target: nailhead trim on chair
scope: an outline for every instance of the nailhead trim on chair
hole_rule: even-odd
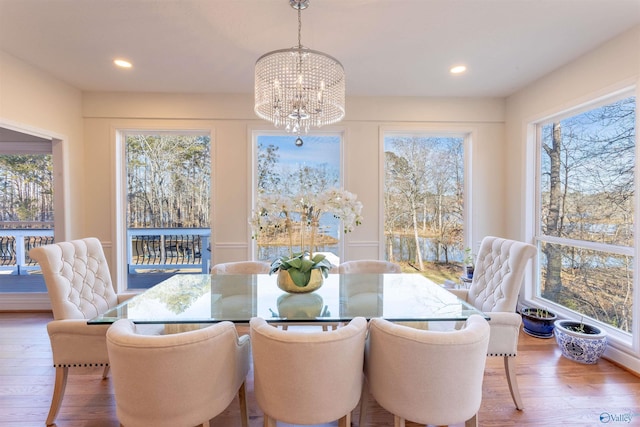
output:
[[[499,356],[503,357],[505,356],[509,357],[513,357],[517,356],[517,354],[513,354],[509,353],[505,354],[499,353],[501,354],[493,353],[488,353],[487,356]]]
[[[52,365],[56,368],[61,367],[102,367],[109,366],[109,364],[107,363],[86,363],[84,364],[80,363],[78,364],[56,364]]]

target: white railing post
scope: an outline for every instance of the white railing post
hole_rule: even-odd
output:
[[[135,269],[133,266],[133,256],[132,252],[133,248],[132,241],[132,233],[130,229],[127,229],[127,268],[128,274],[133,274],[135,273]]]
[[[29,273],[25,269],[21,269],[21,266],[25,265],[25,254],[24,235],[20,234],[15,236],[16,263],[17,273],[19,275],[25,275]]]
[[[211,255],[209,248],[209,236],[201,236],[201,245],[200,249],[202,268],[202,273],[208,273],[209,271]]]

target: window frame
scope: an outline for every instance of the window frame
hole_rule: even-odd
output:
[[[112,169],[114,173],[115,215],[113,215],[112,228],[114,234],[115,250],[117,262],[115,267],[116,285],[116,292],[139,292],[137,288],[129,288],[128,278],[127,257],[128,240],[127,235],[127,222],[126,218],[128,204],[127,199],[128,195],[126,171],[126,143],[127,135],[135,134],[156,135],[177,135],[208,136],[210,140],[209,148],[210,164],[210,231],[209,244],[212,248],[214,237],[215,213],[214,208],[215,184],[215,154],[216,150],[214,128],[197,128],[186,126],[178,126],[174,128],[165,126],[135,126],[111,128],[114,154]]]
[[[624,87],[584,98],[556,109],[542,116],[530,119],[526,125],[527,141],[526,159],[535,158],[535,162],[527,162],[527,202],[525,208],[527,215],[527,232],[540,255],[541,243],[548,243],[566,245],[584,249],[600,251],[633,257],[632,265],[635,272],[640,272],[640,258],[638,254],[640,239],[640,171],[639,167],[640,149],[636,133],[635,153],[634,192],[633,247],[622,246],[548,236],[543,233],[541,213],[542,208],[541,187],[542,183],[541,170],[542,161],[541,128],[555,121],[564,120],[632,96],[636,96],[636,132],[639,127],[640,118],[637,109],[639,99],[636,86],[624,86]],[[633,275],[632,332],[628,333],[605,323],[590,319],[589,322],[593,322],[606,331],[612,344],[617,348],[637,354],[640,348],[640,316],[638,308],[640,303],[639,274]],[[562,318],[580,320],[579,313],[542,297],[540,286],[541,280],[539,256],[525,281],[524,296],[521,301],[523,306],[547,308],[555,312]]]
[[[282,136],[291,137],[295,135],[284,130],[278,129],[251,128],[249,131],[249,166],[248,168],[251,172],[251,178],[248,184],[248,201],[249,211],[246,217],[250,217],[255,207],[257,198],[258,176],[258,165],[257,161],[258,151],[258,137],[263,135],[272,136]],[[345,183],[345,173],[344,169],[345,159],[345,153],[346,133],[344,129],[336,129],[328,128],[322,131],[315,131],[300,135],[303,141],[305,137],[320,137],[327,136],[339,138],[339,178],[338,180],[340,189],[344,189]],[[249,251],[251,260],[257,260],[257,242],[252,237],[252,231],[249,225],[248,230]],[[345,240],[346,236],[343,233],[338,246],[338,255],[339,259],[345,259]]]
[[[463,139],[464,206],[463,215],[463,247],[472,249],[473,253],[477,253],[480,243],[479,239],[474,245],[474,227],[471,213],[473,208],[473,175],[472,162],[474,147],[474,142],[477,138],[478,129],[472,128],[455,126],[426,128],[422,127],[417,128],[409,126],[388,126],[380,128],[379,145],[380,160],[379,169],[380,180],[379,185],[379,216],[380,220],[379,233],[380,248],[379,255],[380,259],[385,259],[384,209],[385,161],[385,138],[390,135],[405,137],[446,137]]]

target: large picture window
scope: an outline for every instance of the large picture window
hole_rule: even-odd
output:
[[[536,238],[539,248],[538,277],[535,297],[556,305],[579,318],[583,316],[610,326],[624,333],[632,334],[635,273],[638,264],[635,257],[634,232],[637,212],[635,208],[636,168],[636,98],[628,96],[609,100],[586,110],[554,117],[537,124],[538,156],[538,181],[537,196],[538,204]]]
[[[302,138],[303,144],[296,143],[297,136],[289,134],[259,133],[254,136],[256,177],[255,188],[255,199],[276,195],[287,198],[296,197],[302,199],[309,199],[328,190],[341,188],[341,147],[342,137],[338,134],[328,134],[308,135]],[[341,244],[342,232],[340,220],[328,213],[319,217],[318,233],[313,242],[313,251],[325,254],[334,265],[338,265],[341,254]],[[290,237],[281,229],[276,228],[258,234],[255,238],[256,248],[256,260],[271,261],[281,256],[289,254],[290,248]],[[292,252],[300,252],[303,246],[307,249],[308,241],[304,242],[304,233],[294,232],[292,237]],[[294,222],[299,222],[300,218],[293,218]]]
[[[386,259],[401,264],[404,271],[418,271],[439,282],[444,279],[459,280],[462,270],[461,264],[464,257],[464,136],[418,135],[409,135],[398,133],[387,133],[384,138],[385,171],[384,180],[384,230],[386,246]]]
[[[179,131],[128,131],[123,133],[125,157],[124,168],[126,191],[125,221],[127,233],[127,250],[128,284],[129,288],[146,287],[158,278],[150,278],[152,274],[166,275],[178,273],[207,273],[210,266],[209,239],[210,235],[211,173],[210,136],[201,132]]]

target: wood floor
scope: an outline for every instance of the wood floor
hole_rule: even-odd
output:
[[[640,425],[640,378],[604,360],[589,366],[577,364],[562,357],[553,340],[537,339],[521,334],[518,361],[518,379],[525,406],[524,411],[517,411],[512,403],[506,383],[501,358],[488,358],[485,376],[483,400],[479,415],[480,426],[567,426]],[[42,427],[49,408],[54,379],[49,343],[45,327],[52,315],[45,313],[0,313],[0,427]],[[70,371],[66,393],[57,423],[58,427],[118,427],[111,379],[101,380],[101,369],[77,369]],[[373,402],[366,426],[393,426],[393,417]],[[236,400],[224,413],[212,421],[212,426],[219,427],[239,426],[238,405]],[[262,415],[253,397],[252,376],[250,372],[248,380],[248,398],[251,427],[262,426]],[[607,424],[599,419],[603,414],[618,417],[631,416],[630,423],[610,418]],[[357,426],[357,411],[352,423]],[[464,384],[460,384],[460,392],[464,393]]]

